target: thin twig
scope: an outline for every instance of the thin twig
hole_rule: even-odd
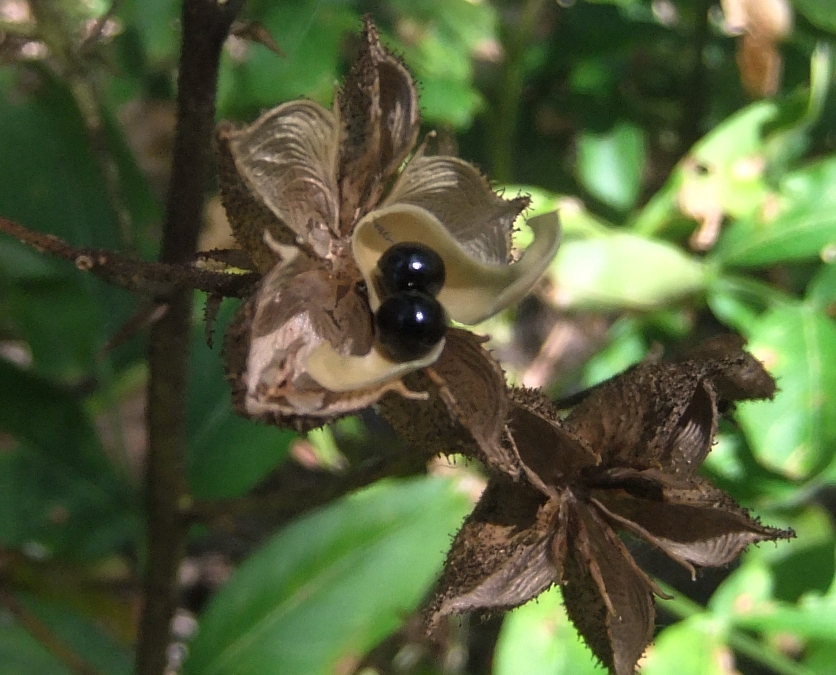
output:
[[[185,478],[185,409],[192,307],[192,291],[179,289],[159,299],[169,306],[166,314],[152,326],[149,347],[147,491],[148,509],[147,566],[144,583],[144,606],[139,627],[136,663],[136,675],[163,675],[166,670],[171,621],[177,604],[177,575],[184,554],[188,522],[183,516],[183,506],[188,500]],[[161,262],[173,264],[186,262],[193,256],[201,224],[207,179],[212,161],[211,141],[215,120],[215,100],[220,54],[230,26],[244,1],[184,0],[182,10],[182,37],[178,83],[177,122],[174,144],[172,172],[160,258]]]
[[[236,274],[199,269],[189,264],[179,264],[143,261],[105,249],[74,247],[56,236],[35,232],[0,216],[0,231],[12,236],[42,253],[47,253],[71,262],[80,270],[89,272],[113,285],[135,292],[151,295],[166,294],[178,287],[194,288],[216,296],[248,298],[261,275],[254,273]]]
[[[58,637],[52,631],[39,617],[22,603],[7,589],[0,587],[0,602],[7,610],[11,612],[24,629],[51,653],[59,662],[78,675],[104,675],[85,660]]]
[[[371,484],[383,478],[411,476],[425,472],[427,458],[420,452],[410,451],[369,459],[360,465],[339,473],[308,469],[293,462],[287,462],[270,477],[269,492],[248,495],[237,499],[205,501],[195,501],[187,511],[188,516],[196,522],[210,523],[215,520],[241,516],[256,515],[269,519],[272,527],[277,527],[292,518],[330,502],[348,493]]]

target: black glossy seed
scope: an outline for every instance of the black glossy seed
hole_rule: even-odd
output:
[[[442,259],[431,247],[415,242],[404,242],[393,245],[385,251],[378,261],[379,285],[384,297],[400,291],[419,291],[435,297],[440,291],[445,281],[445,267]]]
[[[424,356],[432,350],[444,336],[446,331],[447,319],[444,309],[436,299],[424,293],[413,291],[394,293],[381,304],[375,315],[377,337],[381,347],[388,357],[399,362],[414,360]]]

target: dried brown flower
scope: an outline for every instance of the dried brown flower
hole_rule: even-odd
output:
[[[742,341],[733,335],[712,339],[683,361],[671,363],[643,363],[596,387],[561,420],[557,409],[537,391],[513,389],[506,444],[521,463],[523,478],[516,482],[503,474],[493,478],[455,540],[429,616],[431,627],[447,614],[518,607],[556,583],[561,584],[567,613],[596,657],[616,675],[630,675],[653,636],[655,614],[653,594],[665,597],[648,575],[642,571],[617,533],[622,532],[644,539],[695,574],[694,566],[722,566],[734,560],[749,544],[794,536],[791,532],[764,526],[697,472],[714,442],[719,412],[735,400],[772,397],[776,384],[758,361],[742,350]]]
[[[315,425],[373,404],[391,390],[407,398],[427,398],[427,392],[408,389],[401,378],[433,364],[445,353],[450,362],[464,340],[444,339],[427,355],[413,361],[393,362],[376,344],[372,318],[381,301],[373,278],[378,259],[394,242],[411,241],[428,245],[442,256],[448,276],[437,298],[452,320],[472,326],[522,297],[540,275],[558,247],[558,217],[552,213],[528,220],[536,238],[518,261],[511,261],[511,234],[514,220],[528,206],[528,198],[502,199],[473,166],[450,156],[427,156],[424,145],[415,150],[420,120],[416,87],[404,64],[381,45],[375,25],[367,18],[360,56],[336,96],[333,111],[302,99],[279,105],[242,130],[224,123],[218,133],[221,194],[236,237],[264,277],[256,294],[242,308],[228,331],[225,357],[238,411],[248,416],[299,427]]]

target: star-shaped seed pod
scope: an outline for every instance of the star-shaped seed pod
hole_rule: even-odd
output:
[[[455,539],[428,615],[431,628],[447,614],[512,608],[524,604],[554,584],[561,584],[567,613],[596,657],[615,675],[630,675],[653,636],[655,613],[653,594],[666,597],[636,562],[618,533],[644,539],[695,574],[695,566],[723,566],[734,560],[749,544],[795,536],[792,532],[764,526],[697,472],[713,443],[719,415],[735,400],[771,398],[776,384],[758,361],[742,350],[741,339],[725,335],[703,345],[684,360],[672,363],[643,363],[594,388],[562,420],[556,407],[537,391],[516,389],[509,392],[512,400],[506,442],[521,463],[523,477],[516,482],[504,474],[492,478],[478,504]]]
[[[405,65],[382,46],[375,25],[366,18],[360,54],[329,110],[307,100],[291,101],[268,111],[244,129],[222,123],[218,135],[221,196],[237,239],[264,277],[255,295],[242,307],[226,334],[226,362],[237,410],[246,416],[303,429],[370,406],[391,390],[408,399],[426,398],[429,393],[408,388],[402,378],[440,361],[455,361],[457,349],[469,350],[468,341],[443,337],[415,358],[399,360],[383,347],[375,329],[376,314],[383,301],[376,263],[392,245],[409,241],[429,247],[444,260],[445,280],[429,307],[441,306],[436,315],[473,326],[525,295],[553,257],[558,244],[559,228],[556,213],[541,215],[527,221],[535,237],[520,259],[512,259],[511,237],[514,221],[528,205],[528,198],[502,199],[472,165],[453,157],[426,155],[426,143],[415,149],[420,123],[417,89]],[[481,349],[481,359],[490,360],[488,353]],[[398,334],[387,338],[397,346]]]

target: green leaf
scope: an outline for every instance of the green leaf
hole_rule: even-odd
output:
[[[4,401],[0,409],[0,428],[13,436],[19,441],[28,443],[54,458],[72,466],[79,471],[93,473],[109,470],[109,466],[96,437],[93,427],[77,396],[64,388],[0,359],[0,400]]]
[[[0,521],[0,541],[5,546],[17,548],[35,544],[42,555],[61,554],[90,558],[102,556],[122,545],[135,533],[133,507],[126,485],[118,478],[107,460],[84,410],[76,399],[65,390],[0,360],[0,428],[15,440],[0,456],[0,511],[5,515]]]
[[[769,569],[764,563],[754,560],[747,560],[744,564],[727,577],[713,594],[709,603],[709,609],[720,618],[733,621],[738,614],[744,614],[751,611],[753,607],[763,604],[767,604],[772,601],[773,577]]]
[[[748,335],[750,351],[763,362],[777,380],[779,390],[773,400],[741,404],[737,418],[758,460],[770,469],[792,478],[806,478],[823,469],[833,458],[836,448],[836,326],[831,319],[805,305],[784,305],[767,312],[752,328]]]
[[[554,298],[560,307],[575,309],[650,309],[674,302],[702,290],[706,281],[705,267],[696,259],[688,256],[675,246],[662,242],[626,233],[615,233],[609,236],[566,242],[559,250],[551,269],[556,289]]]
[[[609,330],[609,342],[589,359],[584,368],[582,382],[585,387],[590,387],[607,380],[642,360],[647,353],[647,347],[638,322],[634,318],[625,317],[616,322]]]
[[[678,675],[729,675],[728,664],[732,657],[730,649],[726,646],[721,622],[703,614],[698,614],[675,624],[663,630],[657,637],[654,645],[649,648],[642,667],[642,675],[669,675],[674,672]]]
[[[799,12],[805,16],[810,22],[819,28],[832,33],[836,33],[836,2],[833,0],[792,0],[793,4]]]
[[[279,56],[260,44],[243,43],[239,54],[234,57],[228,56],[222,60],[218,90],[218,110],[221,117],[252,117],[263,108],[273,107],[284,101],[304,96],[326,105],[331,105],[340,62],[340,50],[347,32],[356,31],[360,24],[357,16],[346,2],[322,2],[318,0],[287,0],[280,3],[260,1],[249,5],[248,17],[264,24],[285,55]]]
[[[759,296],[752,297],[748,284],[749,279],[740,280],[734,277],[716,276],[711,279],[706,292],[706,300],[713,313],[722,323],[731,327],[743,334],[750,334],[759,321],[761,312],[758,311],[758,305],[763,304],[764,300]]]
[[[17,599],[30,611],[63,643],[92,666],[109,675],[129,675],[132,671],[132,658],[129,650],[117,644],[84,616],[57,604],[21,597]],[[0,605],[0,671],[4,675],[75,675],[73,671],[62,664],[40,643],[33,637],[14,619],[4,614]]]
[[[125,24],[128,30],[136,31],[143,46],[146,58],[154,68],[167,68],[176,64],[179,48],[179,37],[178,24],[180,3],[169,0],[126,0],[115,7],[116,12]]]
[[[122,243],[119,228],[99,162],[90,147],[86,128],[68,88],[45,70],[32,70],[27,73],[31,84],[24,89],[13,79],[11,70],[0,73],[0,145],[4,150],[0,155],[0,176],[3,188],[0,192],[0,213],[32,229],[57,235],[78,246],[86,245],[107,248],[120,248]],[[105,118],[105,129],[120,175],[126,206],[133,217],[134,233],[139,237],[148,225],[159,221],[160,211],[113,122]]]
[[[398,14],[397,26],[411,25],[409,32],[399,31],[399,38],[392,41],[394,52],[401,53],[420,85],[420,103],[424,121],[433,124],[449,125],[456,129],[463,129],[470,126],[475,115],[483,105],[483,97],[474,83],[474,63],[480,51],[498,47],[496,9],[489,3],[473,3],[466,0],[451,0],[441,3],[430,0],[393,0],[388,6]]]
[[[3,665],[3,675],[74,675],[72,671],[64,666],[40,643],[26,631],[23,627],[7,618],[4,614],[0,614],[0,649],[0,661]]]
[[[775,103],[762,101],[752,104],[730,116],[695,144],[685,159],[679,163],[664,186],[637,215],[631,225],[637,233],[652,234],[664,229],[667,225],[682,218],[679,206],[681,191],[686,188],[701,195],[703,203],[710,199],[721,212],[737,217],[750,213],[760,205],[768,192],[763,177],[763,171],[752,170],[763,163],[763,126],[774,118],[779,110]]]
[[[814,503],[795,507],[791,513],[773,513],[768,516],[769,524],[784,527],[791,527],[797,536],[776,547],[767,546],[750,548],[745,555],[745,565],[753,564],[768,566],[774,580],[772,596],[777,600],[795,604],[803,595],[811,593],[825,594],[833,583],[836,560],[834,553],[834,527],[829,513],[826,508]],[[745,480],[752,481],[751,475],[747,474]]]
[[[559,589],[555,587],[541,595],[535,600],[509,613],[503,622],[496,646],[493,675],[604,675],[607,670],[594,662],[592,655],[565,614]]]
[[[618,210],[626,211],[634,206],[640,194],[642,177],[645,161],[645,143],[643,130],[631,124],[620,123],[603,135],[584,131],[578,138],[577,172],[579,180],[589,193],[604,203]]]
[[[0,167],[0,214],[31,229],[60,236],[72,245],[122,249],[120,230],[99,162],[91,149],[84,124],[68,88],[40,68],[0,70]],[[94,369],[96,351],[118,330],[131,313],[135,302],[128,293],[75,270],[71,263],[47,261],[54,274],[34,275],[32,270],[6,270],[12,281],[2,288],[3,302],[8,303],[1,327],[12,337],[27,342],[33,352],[36,371],[76,381]],[[105,114],[105,131],[119,174],[126,207],[132,216],[133,232],[141,244],[150,224],[158,222],[160,212],[113,123]],[[13,246],[4,236],[2,247]]]
[[[737,617],[736,626],[751,630],[790,633],[803,638],[820,639],[831,639],[836,633],[836,598],[829,596],[807,595],[795,606],[782,603],[773,603],[753,608],[749,613]]]
[[[187,461],[189,482],[192,493],[200,499],[230,498],[243,495],[286,458],[290,442],[297,437],[295,433],[245,419],[237,415],[232,408],[230,387],[225,378],[221,350],[217,345],[213,350],[207,346],[202,326],[197,326],[193,334],[188,407],[188,454]],[[220,339],[233,312],[239,304],[227,301],[222,308],[215,327],[216,340]]]
[[[736,221],[726,229],[714,252],[718,261],[724,265],[747,266],[761,266],[780,262],[820,257],[826,249],[836,245],[836,158],[831,157],[787,175],[781,183],[779,194],[773,198],[777,200],[777,213],[766,213],[769,209],[764,208]]]
[[[831,675],[833,663],[833,654],[836,653],[836,639],[832,638],[826,638],[818,640],[811,640],[805,645],[803,661],[804,666],[817,675]]]
[[[379,484],[299,520],[281,531],[241,567],[204,612],[183,675],[304,675],[334,672],[338,663],[352,663],[397,627],[406,615],[414,609],[438,573],[451,536],[470,507],[468,500],[448,479],[424,478]]]
[[[810,304],[829,313],[831,308],[836,302],[836,261],[823,266],[817,273],[810,282],[807,289],[807,299]],[[834,253],[836,253],[836,244],[834,244]]]

